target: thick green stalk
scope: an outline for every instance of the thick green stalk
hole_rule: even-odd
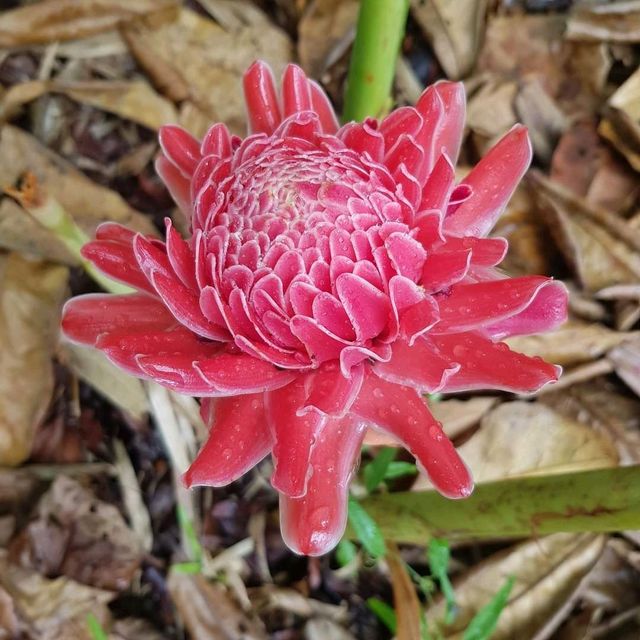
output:
[[[343,118],[345,122],[353,120],[360,121],[368,116],[379,117],[390,109],[390,95],[398,54],[404,33],[409,6],[409,0],[362,0],[358,20],[356,36],[351,57],[345,99]]]
[[[444,537],[450,541],[463,540],[525,537],[562,532],[608,532],[640,529],[640,465],[567,474],[519,478],[478,485],[470,498],[457,501],[449,500],[432,491],[422,492],[403,492],[374,495],[363,500],[362,505],[378,525],[387,540],[424,544],[433,536]]]

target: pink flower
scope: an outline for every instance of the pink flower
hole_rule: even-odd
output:
[[[83,254],[106,274],[138,290],[130,295],[97,294],[74,298],[64,309],[63,329],[69,339],[98,348],[125,371],[183,393],[203,398],[202,412],[212,434],[185,476],[186,484],[218,486],[233,482],[271,452],[274,465],[272,484],[279,491],[284,541],[297,553],[324,554],[336,544],[345,529],[348,486],[367,427],[389,433],[410,451],[441,493],[454,499],[470,495],[473,484],[468,470],[423,401],[421,394],[486,388],[528,393],[558,378],[560,368],[510,350],[501,338],[551,329],[565,320],[567,297],[564,285],[542,276],[509,278],[495,269],[507,250],[506,239],[486,238],[528,166],[532,155],[526,129],[517,125],[457,185],[453,172],[463,133],[465,101],[462,85],[443,81],[425,90],[415,107],[401,107],[382,120],[348,124],[340,128],[326,94],[295,65],[286,68],[279,95],[269,68],[257,61],[243,78],[251,134],[243,140],[230,134],[223,124],[215,124],[200,143],[179,127],[167,126],[159,134],[163,153],[156,168],[190,222],[191,236],[184,240],[167,219],[166,242],[144,237],[114,223],[103,224]]]

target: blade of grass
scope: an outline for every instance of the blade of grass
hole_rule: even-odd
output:
[[[366,600],[367,606],[386,627],[392,634],[396,634],[397,620],[395,612],[393,608],[383,601],[375,597],[371,597]]]
[[[362,506],[354,499],[350,498],[348,508],[348,516],[349,522],[358,539],[369,554],[374,558],[378,558],[384,556],[386,551],[385,541],[377,525]]]
[[[397,449],[390,447],[383,447],[373,460],[364,467],[363,474],[366,488],[369,493],[373,492],[384,479],[388,471],[389,467],[397,453]]]
[[[437,538],[432,538],[429,542],[427,553],[430,568],[433,575],[438,581],[446,603],[446,623],[450,624],[453,620],[456,604],[454,590],[448,575],[448,568],[450,557],[450,550],[447,541]]]
[[[432,491],[424,492],[404,492],[371,495],[363,500],[362,505],[366,511],[376,522],[385,539],[424,544],[433,536],[444,537],[450,541],[474,539],[526,537],[561,532],[606,532],[640,529],[640,465],[593,470],[576,473],[518,478],[478,485],[470,498],[458,501],[449,500]]]
[[[510,577],[488,604],[484,607],[473,617],[463,635],[463,640],[489,640],[496,627],[499,617],[507,602],[514,583],[514,578]]]

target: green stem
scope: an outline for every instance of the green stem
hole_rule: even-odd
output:
[[[409,0],[362,0],[358,20],[356,36],[351,57],[344,107],[343,119],[346,123],[352,120],[360,121],[369,116],[380,117],[389,109],[391,88],[394,76],[397,57],[404,33],[409,7]]]
[[[361,504],[378,525],[385,539],[424,544],[433,536],[443,537],[451,541],[524,537],[563,532],[609,532],[640,529],[640,465],[567,474],[518,478],[478,485],[469,499],[456,501],[449,500],[432,491],[422,492],[404,492],[374,495],[365,499]]]

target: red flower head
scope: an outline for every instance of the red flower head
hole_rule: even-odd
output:
[[[421,398],[421,394],[487,388],[529,393],[558,378],[560,368],[510,350],[500,338],[552,329],[565,319],[567,294],[562,284],[540,276],[508,278],[494,268],[506,254],[507,241],[487,236],[529,164],[532,155],[525,127],[514,127],[458,185],[453,172],[463,133],[465,102],[462,84],[441,82],[425,90],[415,107],[401,107],[379,122],[372,119],[339,127],[327,95],[294,64],[286,68],[279,95],[269,68],[258,61],[243,78],[251,133],[242,141],[221,124],[214,125],[200,143],[177,126],[163,127],[158,171],[191,223],[191,236],[185,241],[167,219],[166,243],[145,237],[112,223],[103,224],[83,254],[106,274],[138,290],[130,295],[90,295],[72,299],[65,308],[63,326],[69,338],[98,348],[124,370],[182,393],[202,397],[202,411],[212,433],[185,477],[187,485],[224,485],[234,481],[271,452],[274,465],[272,484],[280,493],[282,535],[293,550],[316,556],[335,546],[345,528],[348,485],[367,427],[390,434],[413,454],[439,491],[453,499],[468,496],[472,489],[471,475]]]

